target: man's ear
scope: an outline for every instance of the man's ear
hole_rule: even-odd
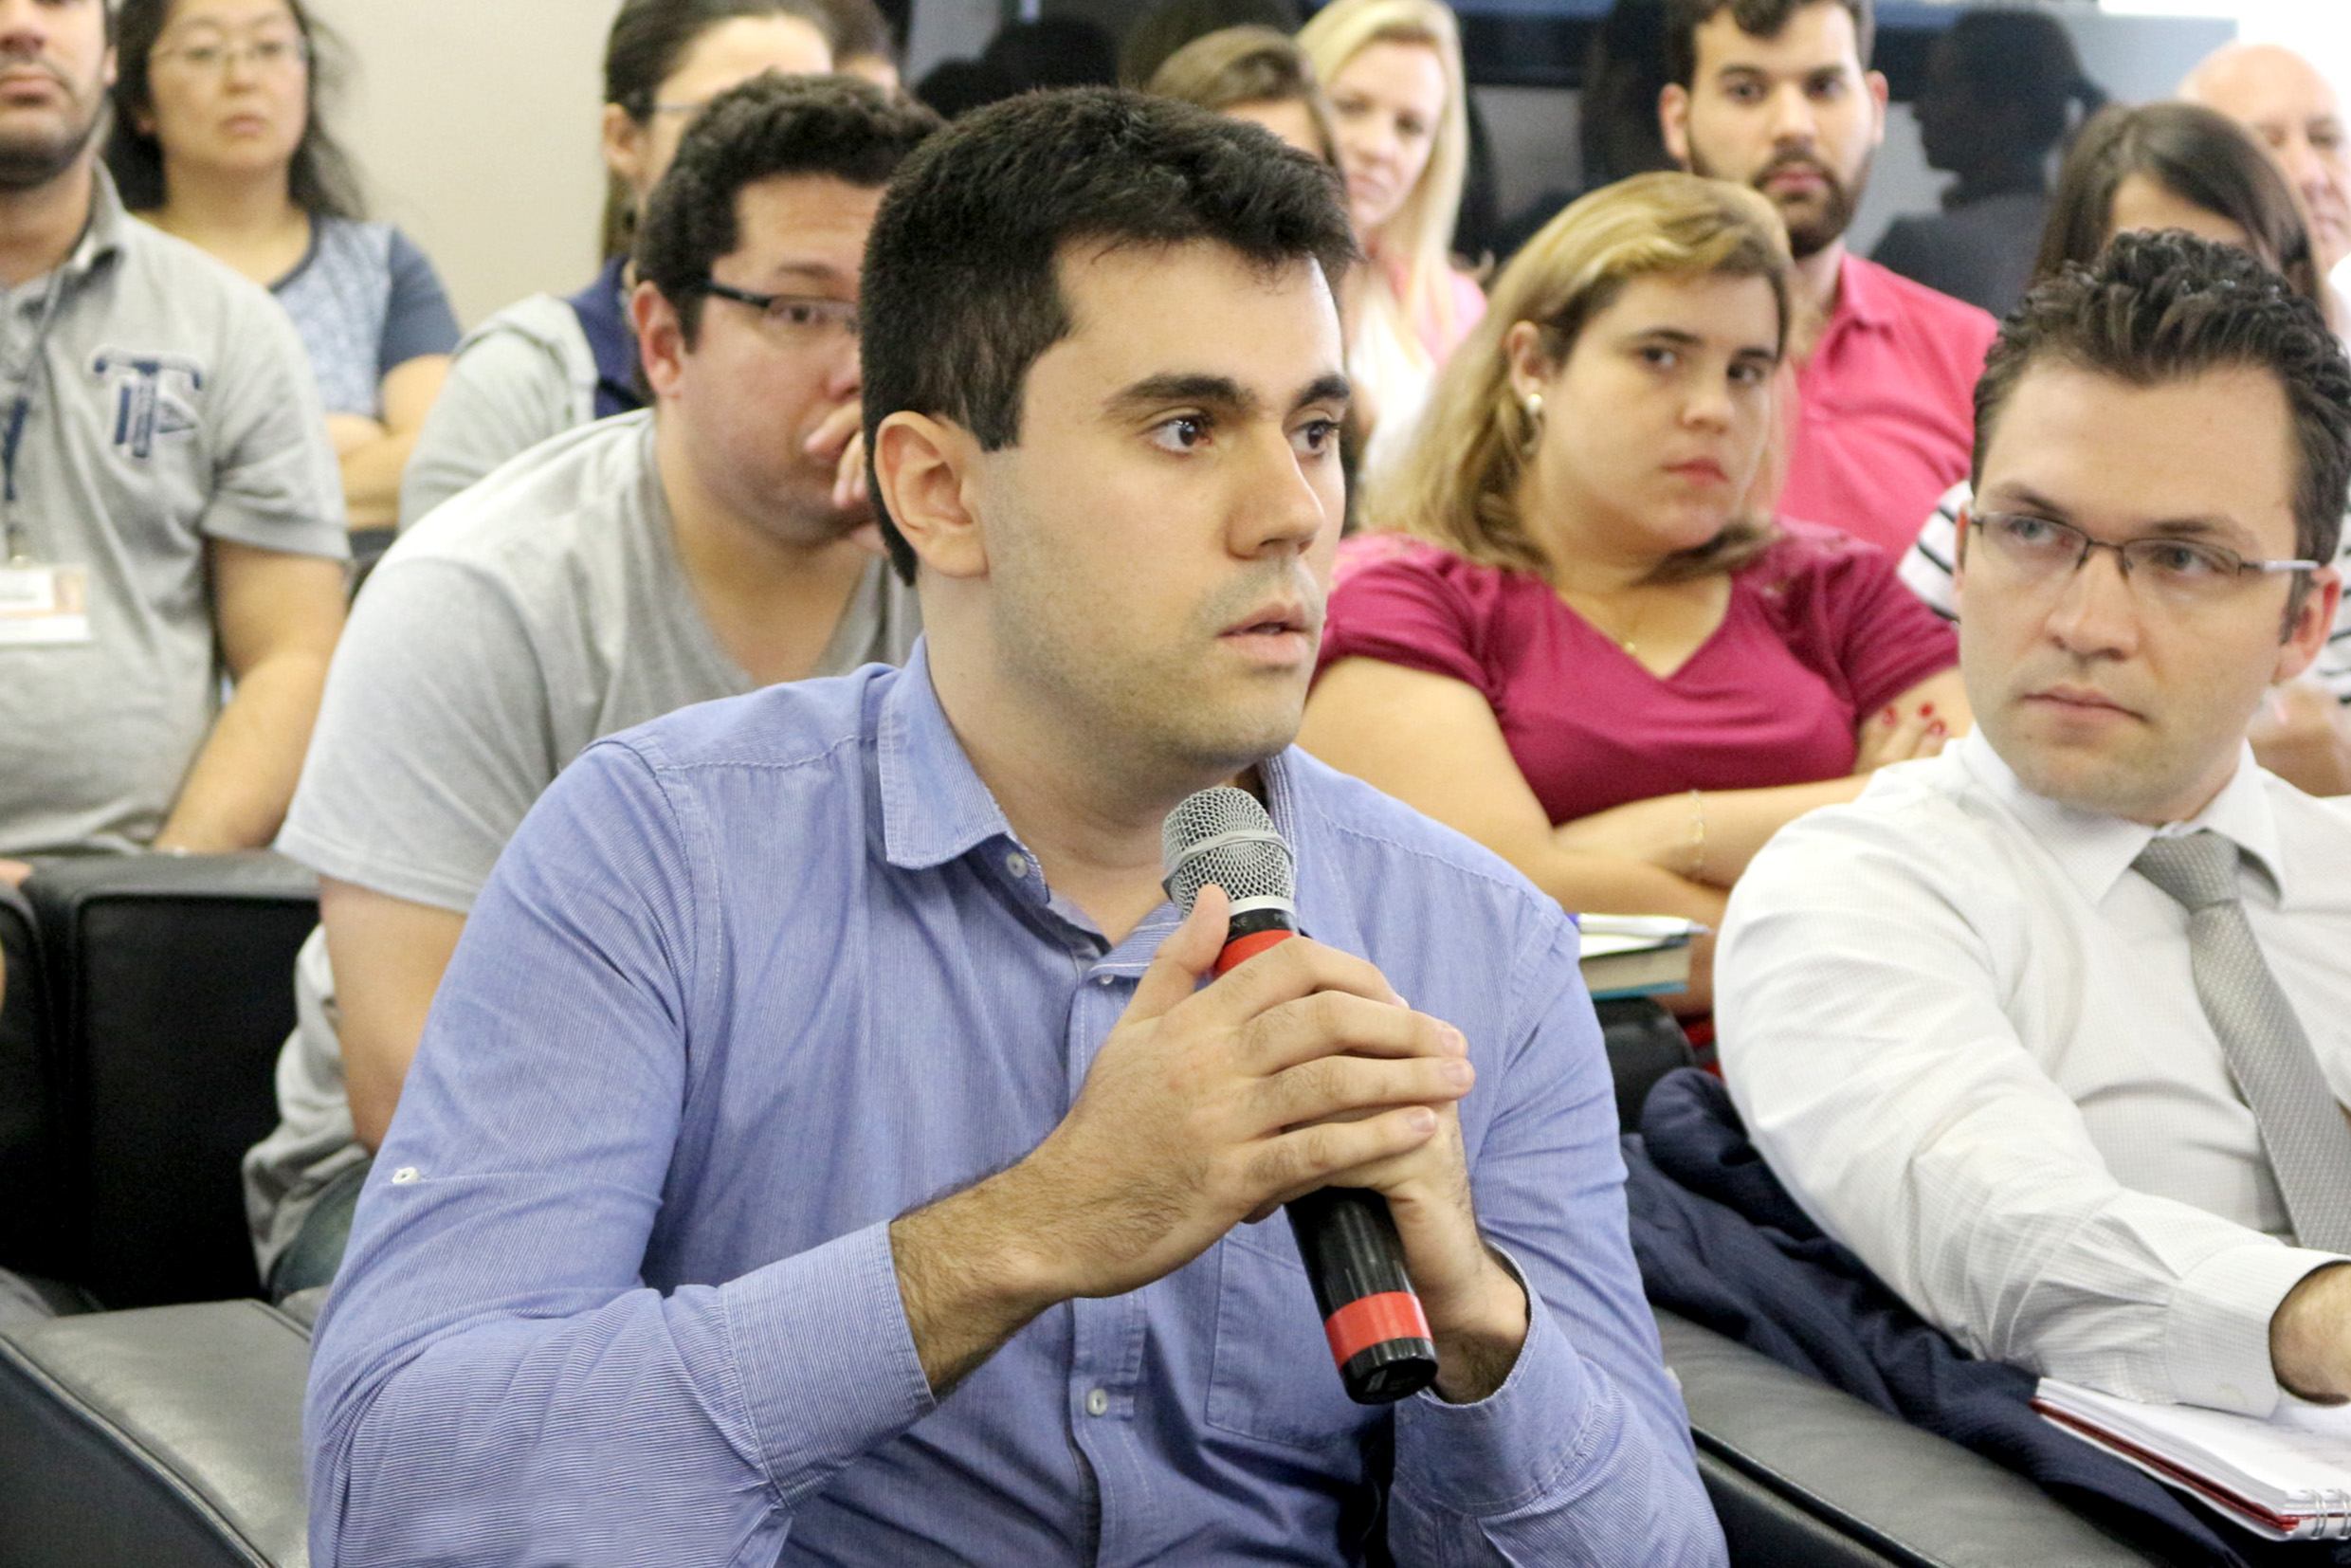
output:
[[[2310,574],[2310,587],[2302,596],[2302,603],[2285,626],[2272,684],[2291,680],[2306,671],[2324,648],[2332,633],[2342,591],[2342,581],[2338,570],[2330,566]]]
[[[1874,106],[1872,146],[1883,146],[1890,99],[1890,88],[1887,79],[1882,72],[1871,70],[1865,73],[1865,85]]]
[[[988,566],[985,538],[976,502],[980,449],[972,435],[957,424],[902,410],[885,417],[875,430],[872,458],[875,497],[925,568],[949,579],[985,576]]]
[[[684,375],[687,352],[683,323],[673,303],[650,282],[639,282],[629,300],[630,319],[636,334],[641,365],[648,387],[660,401],[675,396]]]
[[[1660,129],[1666,150],[1686,172],[1691,168],[1688,131],[1690,101],[1689,90],[1679,83],[1669,82],[1661,90],[1658,105]]]

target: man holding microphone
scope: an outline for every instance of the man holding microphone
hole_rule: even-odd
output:
[[[1350,257],[1346,218],[1326,173],[1253,128],[1124,94],[1035,94],[969,117],[909,160],[876,220],[861,301],[867,441],[886,538],[930,628],[911,664],[695,708],[591,748],[524,823],[469,921],[360,1212],[316,1358],[310,1410],[316,1560],[1356,1562],[1380,1528],[1399,1561],[1710,1563],[1722,1553],[1628,1251],[1611,1087],[1567,922],[1552,903],[1477,848],[1292,751],[1343,502],[1336,438],[1347,393],[1332,282]],[[1394,1406],[1355,1405],[1340,1388],[1288,1228],[1243,1223],[1331,1184],[1383,1194],[1437,1354],[1435,1385]],[[1303,930],[1208,985],[1228,906],[1213,891],[1180,923],[1159,887],[1161,823],[1188,794],[1236,780],[1262,798],[1295,854]]]

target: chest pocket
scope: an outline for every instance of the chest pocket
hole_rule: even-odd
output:
[[[1217,1321],[1205,1420],[1212,1426],[1255,1439],[1316,1449],[1357,1444],[1366,1427],[1381,1419],[1383,1412],[1350,1401],[1332,1363],[1323,1329],[1286,1218],[1278,1214],[1257,1226],[1237,1227],[1219,1244]]]

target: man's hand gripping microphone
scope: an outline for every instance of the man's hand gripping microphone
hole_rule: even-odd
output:
[[[1325,1188],[1285,1205],[1336,1363],[1349,1397],[1363,1404],[1393,1403],[1431,1384],[1437,1374],[1436,1354],[1425,1315],[1403,1269],[1401,1245],[1384,1196],[1362,1189]],[[1189,796],[1169,815],[1162,832],[1168,895],[1188,917],[1201,889],[1212,883],[1224,889],[1232,903],[1227,940],[1214,968],[1218,975],[1297,932],[1293,856],[1260,802],[1241,789],[1222,785]]]

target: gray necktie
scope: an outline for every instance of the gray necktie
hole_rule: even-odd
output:
[[[2153,839],[2133,864],[2140,873],[2188,909],[2193,976],[2202,1008],[2221,1042],[2233,1075],[2251,1110],[2299,1242],[2306,1248],[2351,1253],[2351,1130],[2327,1085],[2305,1031],[2262,956],[2236,889],[2239,851],[2233,842],[2209,830],[2179,837]]]

